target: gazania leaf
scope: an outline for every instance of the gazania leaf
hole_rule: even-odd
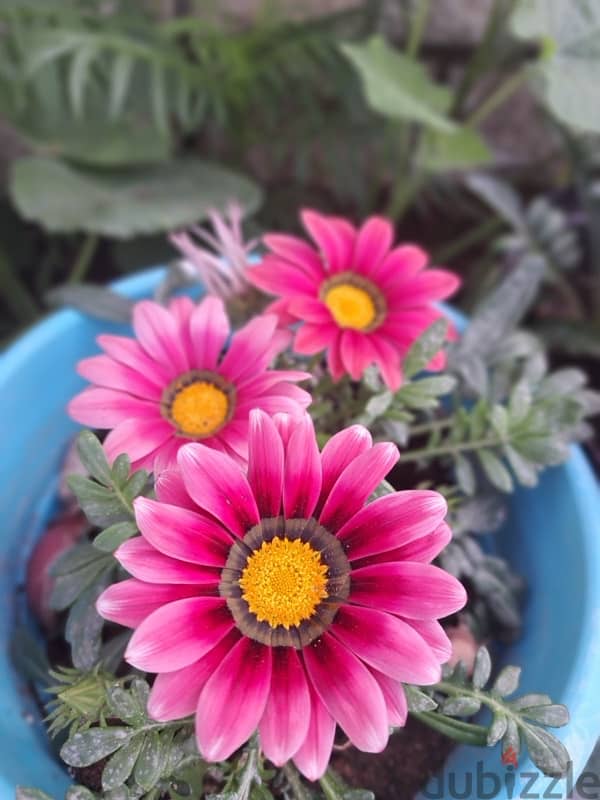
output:
[[[78,767],[84,767],[93,764],[112,753],[129,742],[135,732],[131,728],[114,726],[105,728],[93,728],[77,733],[64,744],[60,753],[61,757],[69,766]]]

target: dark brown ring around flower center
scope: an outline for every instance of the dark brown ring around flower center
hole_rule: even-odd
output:
[[[244,538],[234,543],[222,572],[219,592],[225,599],[239,630],[248,637],[272,647],[290,646],[300,650],[319,637],[331,624],[340,606],[347,600],[350,589],[350,565],[340,542],[313,518],[285,520],[282,516],[263,520],[252,528]],[[258,620],[245,599],[239,582],[250,556],[261,547],[264,542],[269,542],[278,537],[293,540],[298,539],[307,543],[320,554],[322,561],[327,567],[327,595],[316,607],[311,617],[294,627],[286,628],[282,625],[273,628],[268,622]]]
[[[236,387],[218,374],[209,370],[201,370],[195,369],[178,375],[163,391],[160,402],[161,415],[176,428],[176,435],[191,439],[199,440],[213,436],[227,424],[233,417],[236,406]],[[212,430],[205,435],[199,434],[191,434],[181,429],[173,417],[172,410],[173,404],[178,394],[184,389],[197,383],[208,383],[220,390],[227,397],[227,413],[218,427]]]
[[[375,309],[375,315],[372,321],[367,327],[363,328],[363,332],[367,333],[372,331],[379,327],[385,319],[387,312],[387,303],[384,295],[378,286],[370,280],[359,273],[351,271],[346,271],[336,274],[322,283],[319,290],[319,298],[324,302],[329,291],[339,286],[346,285],[352,286],[365,292],[369,295]]]

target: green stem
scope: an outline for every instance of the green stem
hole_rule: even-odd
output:
[[[390,200],[386,212],[386,216],[397,222],[402,217],[416,195],[421,185],[421,179],[419,176],[407,174],[405,180],[397,180],[393,188]]]
[[[295,796],[296,800],[311,800],[311,795],[307,789],[303,784],[299,772],[292,762],[287,762],[282,769],[286,777]]]
[[[493,217],[486,220],[471,230],[446,245],[432,256],[434,262],[442,264],[449,261],[478,244],[485,241],[491,236],[497,233],[504,227],[505,223],[500,219]]]
[[[410,29],[408,39],[406,52],[409,57],[414,58],[417,56],[426,26],[430,10],[431,0],[417,0],[417,6],[411,19]]]
[[[454,421],[454,416],[450,416],[443,419],[438,419],[412,426],[409,426],[408,432],[409,438],[419,436],[430,432],[442,430],[452,425]]]
[[[342,795],[345,788],[336,773],[329,767],[326,772],[319,780],[319,782],[325,796],[326,800],[342,800]]]
[[[503,82],[470,114],[465,122],[465,126],[475,128],[485,120],[490,114],[519,88],[524,81],[526,76],[526,68],[522,69],[510,76]]]
[[[493,43],[504,20],[511,10],[514,3],[511,1],[505,15],[504,0],[495,0],[487,20],[486,26],[481,39],[463,75],[456,92],[453,107],[453,116],[461,116],[463,106],[475,83],[487,68],[493,48]]]
[[[406,451],[402,455],[402,464],[422,460],[428,460],[470,450],[476,450],[488,447],[495,447],[503,443],[499,436],[494,438],[482,439],[469,442],[455,443],[451,443],[434,448],[424,448]]]
[[[30,322],[38,316],[39,310],[36,302],[24,283],[19,279],[8,258],[3,251],[0,250],[0,290],[5,304],[17,320],[25,323]]]
[[[87,234],[79,250],[68,279],[68,283],[77,283],[81,282],[87,273],[90,266],[99,241],[98,236],[94,234]]]
[[[462,743],[477,746],[486,746],[487,742],[488,729],[484,726],[479,725],[448,717],[438,713],[426,711],[424,712],[411,712],[412,716],[425,724],[429,727],[441,733],[450,738]]]

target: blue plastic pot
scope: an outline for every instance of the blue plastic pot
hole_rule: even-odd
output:
[[[70,781],[59,763],[51,756],[41,721],[24,684],[10,662],[9,646],[28,554],[52,512],[60,463],[67,443],[78,427],[65,416],[65,404],[84,384],[74,371],[75,362],[97,350],[93,337],[103,331],[120,329],[67,310],[50,315],[14,344],[0,359],[0,418],[2,426],[2,459],[0,465],[0,506],[3,515],[0,545],[0,742],[0,800],[13,799],[15,784],[37,786],[59,799]],[[500,548],[529,582],[523,638],[505,654],[505,660],[523,665],[522,691],[542,691],[570,707],[572,722],[558,733],[572,755],[574,777],[582,771],[600,730],[600,500],[594,477],[581,451],[575,447],[567,465],[547,471],[537,489],[517,492],[511,500],[511,512],[506,531],[499,538]],[[488,750],[461,746],[451,756],[440,779],[429,786],[429,797],[519,797],[519,775],[537,771],[525,757],[517,770],[501,766],[498,749]],[[133,299],[148,296],[160,277],[158,269],[118,282],[117,289]],[[541,797],[549,782],[539,777],[531,790]],[[477,787],[477,771],[493,774]],[[567,796],[568,788],[562,780],[562,796]]]

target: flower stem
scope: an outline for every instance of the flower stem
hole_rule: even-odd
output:
[[[411,712],[412,716],[425,724],[429,727],[441,733],[450,738],[462,743],[477,746],[485,746],[487,743],[487,735],[488,731],[486,727],[456,719],[434,712],[427,711],[423,712]]]
[[[431,0],[417,0],[417,5],[413,15],[412,15],[406,52],[409,57],[414,58],[417,56],[429,15]]]
[[[441,419],[434,419],[427,422],[412,426],[409,426],[408,432],[409,438],[419,436],[431,432],[445,429],[453,424],[454,420],[454,415]]]
[[[433,448],[424,448],[406,451],[402,456],[402,464],[423,460],[428,460],[471,450],[476,450],[488,447],[495,447],[503,443],[499,437],[495,437],[460,443],[450,443]]]
[[[518,89],[525,79],[527,70],[523,68],[518,71],[509,77],[497,87],[495,91],[490,94],[469,116],[465,122],[465,126],[470,127],[475,127],[482,123],[491,113]]]
[[[68,279],[68,283],[80,283],[86,275],[91,263],[98,244],[99,239],[97,235],[93,234],[88,234],[85,238],[79,250]]]

